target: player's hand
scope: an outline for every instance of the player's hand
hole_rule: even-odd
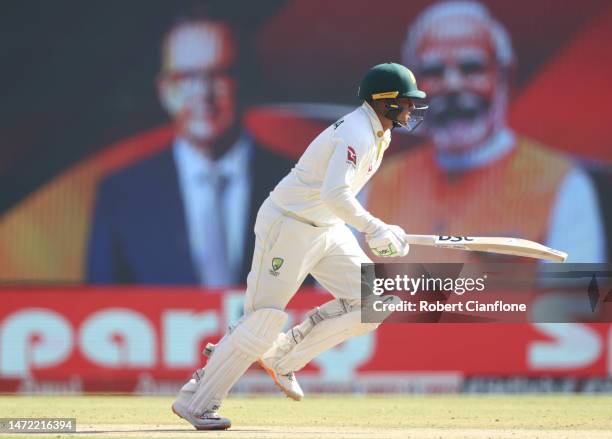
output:
[[[389,225],[389,227],[399,241],[400,245],[399,252],[398,256],[406,256],[409,252],[410,245],[407,241],[407,235],[403,228],[399,226],[395,225]]]
[[[401,227],[394,225],[388,225],[377,219],[366,232],[366,241],[374,254],[380,257],[387,257],[406,256],[409,251],[409,245],[405,239],[405,233]]]

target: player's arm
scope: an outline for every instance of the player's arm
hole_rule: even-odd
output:
[[[350,145],[341,139],[336,138],[333,152],[328,164],[321,190],[321,199],[333,213],[345,222],[361,232],[365,232],[369,224],[375,221],[375,217],[368,212],[357,200],[351,191],[350,187],[354,180],[363,155],[361,149],[358,144]]]
[[[321,191],[321,199],[332,212],[343,221],[366,235],[366,240],[376,255],[387,256],[405,255],[408,251],[408,246],[403,240],[404,231],[397,226],[390,226],[372,215],[360,204],[353,194],[350,187],[355,177],[364,155],[363,148],[359,144],[351,145],[340,138],[335,138],[334,150],[328,164]]]

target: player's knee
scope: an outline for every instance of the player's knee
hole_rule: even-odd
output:
[[[376,329],[381,323],[362,323],[361,306],[361,299],[336,299],[336,300],[328,302],[320,307],[318,311],[319,317],[323,314],[326,319],[337,317],[342,317],[343,323],[348,330],[351,336],[356,336],[363,335]]]
[[[363,335],[369,332],[376,330],[384,320],[386,320],[392,313],[391,311],[379,312],[381,311],[374,312],[370,312],[373,308],[373,302],[380,298],[377,296],[370,296],[363,301],[359,300],[357,305],[352,301],[351,306],[359,312],[359,322],[353,326],[352,335],[356,336]],[[388,296],[389,300],[396,304],[400,303],[401,299],[396,296]]]
[[[353,298],[355,299],[338,299],[345,302],[350,310],[360,310],[361,306],[361,299],[357,298]]]

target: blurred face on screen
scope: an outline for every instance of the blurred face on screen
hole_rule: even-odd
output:
[[[237,118],[236,111],[236,81],[230,70],[233,66],[236,54],[234,41],[229,27],[222,23],[201,21],[181,25],[173,29],[165,40],[163,48],[163,65],[158,86],[159,93],[162,104],[168,113],[174,120],[179,134],[197,145],[208,145],[233,128]]]
[[[437,147],[453,153],[461,153],[477,147],[493,134],[496,128],[503,124],[505,104],[505,83],[496,59],[495,45],[489,28],[481,21],[469,16],[447,15],[431,23],[425,30],[417,46],[416,53],[420,84],[430,98],[430,107],[428,117],[428,130]]]

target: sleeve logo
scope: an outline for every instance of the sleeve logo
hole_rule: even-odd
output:
[[[353,147],[352,146],[348,146],[347,153],[347,163],[351,163],[352,165],[356,167],[357,165],[357,155]]]

